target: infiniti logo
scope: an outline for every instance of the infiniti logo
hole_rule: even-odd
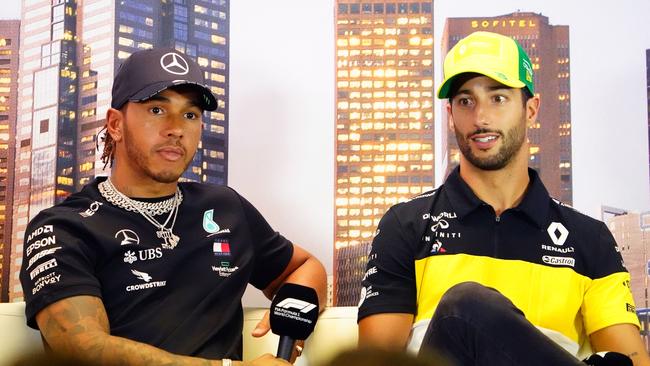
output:
[[[173,52],[171,52],[161,56],[160,63],[163,69],[168,72],[175,75],[186,75],[189,71],[189,66],[186,60],[178,54]]]
[[[140,240],[137,234],[133,231],[129,229],[122,229],[115,234],[115,238],[121,240],[120,245],[139,244],[139,240]]]

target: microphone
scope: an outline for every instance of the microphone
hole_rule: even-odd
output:
[[[277,357],[289,361],[291,357],[295,344],[296,340],[304,340],[313,332],[318,316],[318,297],[315,290],[309,287],[290,283],[285,283],[279,290],[271,303],[270,322],[272,332],[280,337],[280,341],[278,346]]]

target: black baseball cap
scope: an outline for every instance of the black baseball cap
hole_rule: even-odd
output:
[[[129,101],[142,102],[170,87],[178,85],[187,85],[194,86],[201,95],[199,105],[203,110],[212,111],[217,109],[217,101],[212,92],[205,84],[203,72],[198,64],[180,51],[172,48],[153,48],[135,52],[124,61],[117,72],[113,82],[111,107],[116,109],[120,108]]]

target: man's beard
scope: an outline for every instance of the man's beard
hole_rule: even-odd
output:
[[[132,137],[125,123],[124,132],[124,137],[127,156],[125,157],[131,160],[133,165],[137,166],[147,176],[159,183],[172,183],[177,182],[181,175],[187,168],[191,162],[189,159],[182,171],[179,173],[169,170],[158,172],[157,173],[151,170],[150,164],[147,155],[140,148],[140,147],[133,143],[131,137]]]
[[[520,123],[512,128],[505,134],[501,130],[478,129],[464,136],[455,127],[455,133],[459,148],[464,157],[474,166],[483,170],[498,170],[503,168],[508,164],[521,148],[526,138],[526,127],[525,123]],[[482,133],[498,133],[503,142],[497,153],[489,157],[481,158],[475,155],[472,151],[468,140],[470,136]]]

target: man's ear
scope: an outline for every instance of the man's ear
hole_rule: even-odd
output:
[[[121,141],[123,137],[124,113],[117,109],[109,108],[106,115],[106,119],[107,133],[111,135],[112,139],[116,142]]]
[[[447,120],[449,131],[454,131],[455,129],[452,112],[451,100],[446,105],[447,116]]]
[[[526,108],[526,121],[529,128],[533,126],[536,122],[539,114],[540,103],[540,99],[539,95],[535,95],[527,100],[525,108]]]

